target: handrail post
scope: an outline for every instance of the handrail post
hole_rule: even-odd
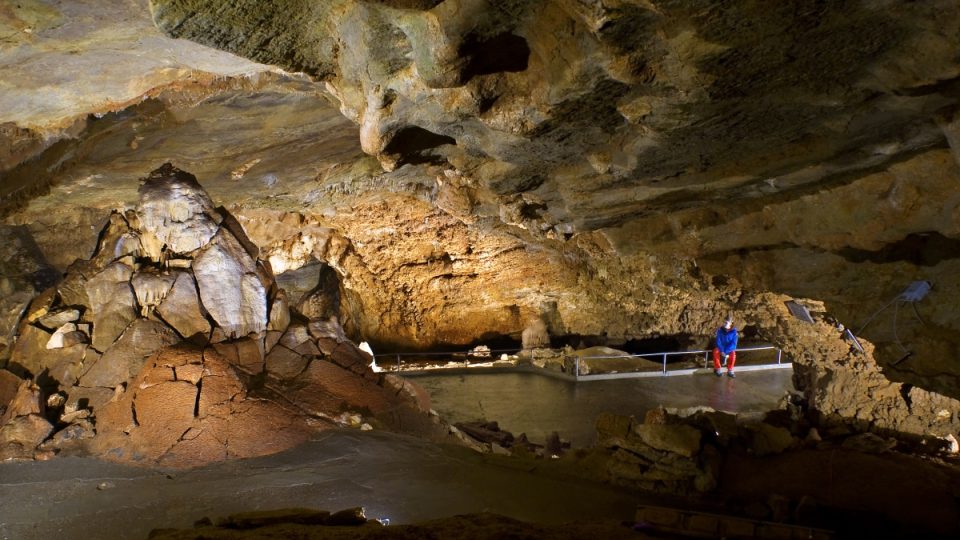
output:
[[[575,356],[575,379],[579,379],[580,373],[580,356]]]
[[[401,358],[399,353],[397,353],[397,360],[396,369],[397,371],[401,371],[402,367],[402,363]]]
[[[781,365],[781,359],[782,351],[778,346],[777,351],[777,364],[780,365]]]
[[[666,368],[667,362],[667,354],[665,351],[663,354],[663,375],[666,376],[667,372],[667,366]]]

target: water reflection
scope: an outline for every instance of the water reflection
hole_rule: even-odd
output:
[[[487,373],[447,375],[413,375],[410,379],[421,385],[430,393],[434,409],[451,422],[482,420],[496,420],[501,427],[518,435],[524,431],[533,441],[542,441],[554,430],[580,448],[591,444],[595,441],[594,422],[600,413],[606,411],[643,418],[646,411],[659,405],[677,408],[704,406],[731,412],[754,412],[772,409],[787,390],[792,388],[792,371],[788,369],[739,373],[737,379],[716,377],[712,374],[585,382],[575,383],[529,373]]]
[[[707,405],[713,409],[727,411],[738,411],[737,396],[736,398],[737,381],[724,375],[717,382],[713,391],[706,394],[707,398]]]

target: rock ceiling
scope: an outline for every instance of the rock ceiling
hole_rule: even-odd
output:
[[[138,180],[166,161],[194,174],[212,197],[233,212],[282,282],[311,281],[295,273],[323,264],[333,269],[346,331],[392,348],[464,344],[518,334],[536,318],[554,335],[605,336],[610,344],[661,335],[704,341],[719,317],[735,311],[752,339],[789,344],[802,356],[807,338],[784,337],[782,294],[801,296],[854,329],[914,279],[934,283],[917,316],[904,310],[895,332],[887,313],[865,331],[888,378],[913,385],[960,397],[960,380],[942,362],[960,356],[960,316],[954,306],[960,295],[960,124],[955,118],[960,88],[960,6],[950,1],[816,2],[573,1],[387,0],[189,2],[185,0],[25,1],[0,6],[0,189],[5,257],[1,260],[5,341],[25,302],[77,258],[89,258],[109,211],[136,204]],[[864,375],[874,389],[889,383]]]

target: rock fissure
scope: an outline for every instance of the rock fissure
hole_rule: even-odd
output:
[[[130,404],[130,408],[131,420],[134,427],[139,427],[140,425],[138,419],[135,400],[131,400]]]
[[[201,397],[203,389],[203,379],[201,378],[195,383],[197,391],[194,405],[193,416],[198,418],[200,415],[200,409]]]

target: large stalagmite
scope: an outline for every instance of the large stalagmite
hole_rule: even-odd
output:
[[[373,418],[405,405],[384,379],[369,370],[369,358],[338,332],[308,334],[305,319],[286,329],[291,317],[288,308],[267,264],[260,261],[237,221],[223,209],[217,209],[193,176],[166,163],[143,180],[140,203],[133,211],[116,211],[106,223],[98,250],[90,260],[74,263],[59,286],[37,296],[27,309],[7,368],[25,378],[15,395],[4,397],[5,414],[0,422],[0,457],[28,458],[63,451],[89,453],[118,461],[175,466],[193,466],[213,461],[273,453],[305,441],[312,432],[334,425],[334,417],[344,411],[362,409]],[[340,328],[335,319],[316,328]],[[54,406],[44,411],[47,395]]]

